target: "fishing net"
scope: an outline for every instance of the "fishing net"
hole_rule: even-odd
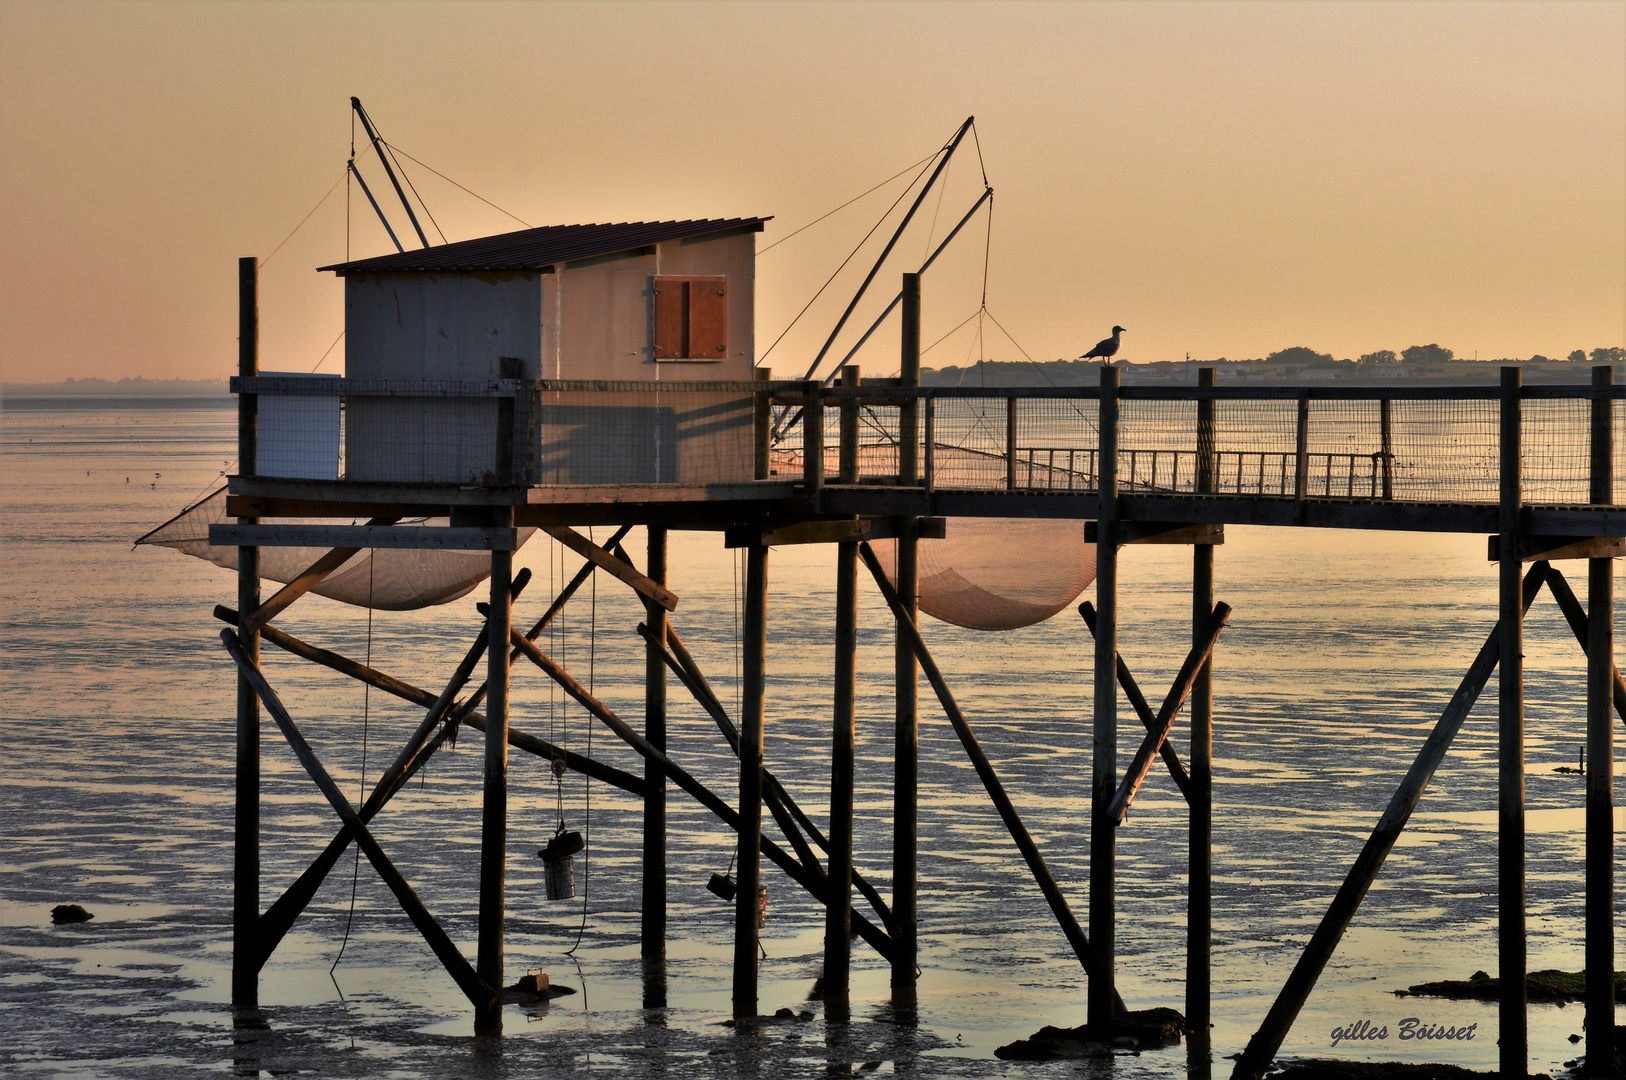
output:
[[[347,604],[381,610],[410,610],[449,603],[469,593],[490,575],[490,554],[480,552],[410,549],[372,549],[359,552],[310,591]],[[136,541],[137,545],[166,546],[233,571],[238,566],[238,548],[209,544],[209,525],[226,522],[226,491],[223,487]],[[285,583],[298,576],[329,549],[313,547],[261,547],[260,554],[262,577]],[[523,546],[535,529],[520,529],[519,544]],[[443,519],[425,519],[424,525],[445,524]]]
[[[1095,578],[1095,548],[1084,540],[1084,522],[1073,520],[951,518],[944,538],[919,541],[919,607],[929,615],[954,625],[977,630],[1007,630],[1032,625],[1051,617],[1073,602]],[[872,544],[894,586],[896,582],[896,543],[888,540]]]

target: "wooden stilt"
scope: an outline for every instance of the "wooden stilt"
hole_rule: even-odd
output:
[[[667,893],[666,850],[666,787],[664,769],[646,761],[643,831],[644,836],[641,920],[641,953],[645,958],[665,955]],[[652,599],[645,599],[646,623],[652,639],[645,647],[645,739],[663,754],[666,748],[666,671],[662,654],[666,633],[666,609]],[[650,580],[664,588],[666,580],[667,530],[653,525],[648,530],[648,555],[647,574]]]
[[[491,558],[487,703],[480,868],[477,972],[488,986],[503,987],[506,841],[507,833],[508,704],[509,698],[511,610],[510,583],[513,553],[493,550]],[[500,997],[494,1004],[476,1008],[475,1030],[499,1034],[502,1028]],[[494,523],[499,527],[512,527],[512,510],[497,511],[506,520]]]
[[[1514,366],[1501,369],[1500,446],[1500,651],[1498,712],[1498,837],[1498,896],[1499,1052],[1501,1076],[1523,1078],[1527,1071],[1525,855],[1523,651],[1521,590],[1520,515],[1522,499],[1521,470],[1521,371]]]
[[[240,671],[236,686],[236,740],[234,830],[234,879],[232,1004],[238,1009],[253,1010],[258,1008],[258,938],[260,867],[259,845],[260,729],[259,701],[248,679]],[[247,256],[239,260],[239,376],[258,376],[257,259]],[[257,395],[242,393],[239,397],[239,476],[255,476],[258,424]],[[260,563],[258,547],[238,548],[238,610],[254,613],[260,602]],[[253,664],[259,664],[260,644],[258,632],[239,634],[241,648]],[[258,518],[241,517],[237,524],[257,524]]]
[[[1586,1047],[1589,1070],[1599,1075],[1609,1075],[1618,1051],[1615,1044],[1614,807],[1613,697],[1615,674],[1613,656],[1614,578],[1611,558],[1589,559],[1587,718],[1585,963],[1586,971]],[[1613,400],[1601,397],[1592,401],[1591,434],[1591,502],[1599,504],[1613,504]],[[1606,387],[1613,384],[1613,366],[1600,366],[1593,369],[1593,385]]]
[[[895,955],[891,975],[892,987],[914,987],[917,976],[918,804],[918,671],[915,655],[906,635],[918,619],[918,542],[914,517],[900,521],[895,546],[897,587],[906,613],[899,618],[895,641],[895,671],[893,901]],[[900,386],[919,386],[920,368],[920,275],[904,274],[902,290],[902,352]],[[912,400],[900,406],[899,433],[899,486],[907,487],[918,483],[918,403]]]
[[[1088,985],[1088,1024],[1103,1035],[1112,1031],[1115,1011],[1115,825],[1106,810],[1118,786],[1116,705],[1117,623],[1117,432],[1119,371],[1108,363],[1101,370],[1099,491],[1100,510],[1097,528],[1096,588],[1097,622],[1095,638],[1090,867],[1089,930],[1097,961]]]
[[[847,1017],[850,985],[850,920],[848,914],[851,904],[854,818],[857,603],[856,587],[857,543],[844,542],[837,545],[833,723],[829,825],[830,838],[824,952],[824,984],[827,1020]]]
[[[739,756],[739,816],[732,1000],[733,1015],[737,1018],[756,1016],[758,1007],[758,930],[764,730],[768,548],[759,544],[748,547],[743,640],[743,702]]]
[[[1500,659],[1503,640],[1500,623],[1487,638],[1385,810],[1259,1028],[1240,1057],[1232,1075],[1237,1080],[1257,1080],[1271,1067],[1273,1059],[1425,790]],[[1548,564],[1536,563],[1522,581],[1518,613],[1522,616],[1547,578]]]
[[[1189,1080],[1207,1080],[1211,1073],[1211,1000],[1213,761],[1213,667],[1211,658],[1202,667],[1193,686],[1190,704],[1191,743],[1189,752],[1190,782],[1187,790],[1188,812],[1188,897],[1185,1007]],[[1192,629],[1194,642],[1214,602],[1214,544],[1198,544],[1193,546]],[[1197,402],[1196,492],[1209,494],[1215,490],[1214,452],[1216,431],[1213,399]],[[1200,368],[1198,374],[1199,387],[1215,386],[1215,368]]]

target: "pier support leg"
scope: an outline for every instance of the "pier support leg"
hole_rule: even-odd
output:
[[[1498,925],[1499,1024],[1500,1074],[1509,1078],[1527,1076],[1528,1042],[1526,1007],[1525,815],[1523,663],[1520,529],[1521,489],[1521,371],[1507,366],[1501,372],[1500,463],[1500,533],[1499,594],[1500,633],[1498,739],[1499,782],[1498,786],[1499,862]]]
[[[666,858],[666,777],[664,768],[646,760],[646,783],[643,826],[644,836],[641,923],[641,955],[646,958],[665,956],[666,945],[667,885]],[[645,739],[664,754],[667,743],[666,718],[667,699],[666,669],[662,650],[667,641],[666,610],[652,599],[645,599],[646,623],[653,638],[646,643],[645,688]],[[666,585],[667,529],[650,525],[648,529],[648,555],[647,576],[662,587]],[[664,1007],[664,1000],[657,1004],[646,1003],[646,1007]]]
[[[1106,811],[1118,787],[1116,711],[1117,615],[1117,429],[1119,370],[1106,365],[1101,371],[1099,475],[1100,511],[1097,527],[1097,627],[1095,635],[1091,812],[1089,931],[1097,958],[1098,972],[1091,975],[1088,986],[1088,1025],[1097,1032],[1110,1033],[1114,1025],[1115,963],[1115,825]]]
[[[260,869],[259,836],[260,812],[260,711],[256,691],[240,671],[236,681],[236,725],[232,1005],[248,1011],[258,1008]],[[239,260],[239,375],[246,377],[258,376],[257,259],[247,256]],[[257,395],[239,394],[239,476],[256,475]],[[258,547],[238,548],[238,611],[253,612],[260,603],[260,560]],[[260,634],[255,630],[239,636],[245,653],[256,666],[260,657]],[[238,518],[238,524],[255,524],[258,518]]]
[[[1613,645],[1614,595],[1612,559],[1589,559],[1587,736],[1586,821],[1586,881],[1585,885],[1586,1049],[1590,1072],[1609,1076],[1619,1048],[1614,1045],[1616,1007],[1614,993],[1615,947],[1614,908],[1613,704],[1614,676]],[[1591,502],[1605,504],[1613,503],[1613,459],[1612,399],[1597,399],[1592,403],[1591,476]],[[1613,366],[1594,367],[1593,384],[1607,386],[1613,383]]]
[[[895,652],[894,815],[893,880],[894,948],[891,976],[891,987],[914,989],[917,975],[918,805],[918,664],[910,641],[901,626],[896,630]],[[900,385],[918,387],[920,370],[920,275],[904,273],[902,291],[902,349]],[[911,517],[901,520],[895,550],[897,587],[911,625],[918,624],[918,519]],[[900,407],[899,434],[899,485],[908,487],[918,483],[918,403],[912,401]]]
[[[1211,937],[1212,917],[1212,745],[1213,726],[1212,659],[1203,664],[1193,685],[1189,706],[1191,727],[1188,846],[1188,911],[1185,1008],[1188,1049],[1188,1075],[1194,1080],[1210,1076]],[[1205,631],[1214,607],[1213,573],[1214,545],[1193,546],[1193,645]],[[1214,409],[1212,400],[1198,401],[1197,491],[1207,493],[1213,491]],[[1213,367],[1199,370],[1199,386],[1213,386],[1216,380]]]
[[[732,1005],[735,1018],[754,1017],[758,1010],[758,927],[763,777],[768,547],[755,543],[748,548],[743,643],[743,698],[739,755],[739,814]]]
[[[510,678],[509,643],[512,627],[511,581],[512,552],[493,550],[491,560],[486,726],[479,892],[477,974],[484,983],[500,991],[495,1003],[476,1009],[475,1028],[477,1032],[501,1033],[502,1023],[500,990],[505,984],[503,973],[508,747],[509,694]],[[512,526],[512,510],[498,510],[499,526]]]
[[[857,599],[857,542],[842,542],[837,547],[833,725],[824,960],[825,1019],[842,1021],[849,1016],[852,869],[854,820]]]

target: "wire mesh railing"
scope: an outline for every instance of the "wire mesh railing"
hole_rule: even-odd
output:
[[[1100,485],[1100,391],[1096,388],[905,388],[885,383],[821,388],[790,382],[646,382],[499,380],[460,383],[263,377],[233,380],[237,392],[304,400],[338,397],[344,404],[344,479],[392,482],[543,485],[704,485],[762,480],[799,482],[811,476],[806,450],[813,429],[824,484],[897,485],[906,462],[913,461],[914,483],[947,491],[1093,492]],[[1502,403],[1498,387],[1123,387],[1118,401],[1116,474],[1120,492],[1489,504],[1498,501]],[[1564,505],[1590,502],[1596,401],[1605,401],[1614,476],[1626,475],[1626,411],[1613,405],[1626,386],[1546,386],[1523,387],[1519,400],[1522,485],[1526,503]],[[267,409],[259,435],[272,460],[288,460],[309,435],[287,426],[297,417],[331,441],[331,420],[323,410]]]

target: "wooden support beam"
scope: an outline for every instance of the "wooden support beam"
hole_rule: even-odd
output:
[[[985,788],[1017,846],[1080,963],[1088,974],[1091,985],[1108,974],[1101,966],[1101,957],[1077,921],[1058,885],[953,695],[914,625],[901,617],[904,609],[899,593],[893,588],[872,549],[866,544],[860,544],[859,553],[904,632],[910,646]],[[1124,1011],[1122,999],[1113,991],[1113,1009],[1118,1012]]]
[[[1425,790],[1501,658],[1502,639],[1500,623],[1490,633],[1390,801],[1262,1023],[1239,1058],[1232,1075],[1233,1080],[1259,1080],[1271,1066],[1277,1052]],[[1539,563],[1522,579],[1520,614],[1533,601],[1547,575],[1547,565]]]
[[[534,644],[516,635],[513,639],[522,653],[552,678],[572,697],[644,758],[661,763],[667,776],[737,833],[741,827],[742,816],[684,769],[653,748],[625,722]],[[814,876],[790,854],[761,835],[758,829],[762,855],[777,865],[791,878],[815,896],[821,896],[824,888],[824,875]],[[889,960],[893,949],[890,938],[855,910],[852,917],[856,931],[884,957]]]
[[[216,524],[210,526],[209,541],[212,546],[325,547],[358,550],[366,548],[397,549],[513,551],[518,547],[517,529],[505,528],[349,525],[259,524]]]
[[[1583,649],[1588,649],[1590,641],[1590,620],[1567,580],[1555,566],[1549,571],[1547,580],[1552,594]],[[1612,699],[1616,713],[1626,722],[1626,682],[1617,666],[1612,665]]]
[[[510,671],[509,640],[512,630],[512,602],[509,590],[512,570],[512,551],[492,551],[488,619],[487,726],[483,764],[481,845],[479,858],[477,971],[484,983],[500,989],[496,1001],[476,1002],[475,1031],[500,1032],[503,1027],[500,990],[505,984],[505,915],[508,800],[508,747]],[[498,510],[498,527],[511,524],[512,510]]]
[[[664,771],[655,763],[646,761],[643,818],[643,856],[641,901],[640,954],[645,958],[664,957],[666,949],[667,913],[667,891],[666,780]],[[646,597],[645,609],[647,645],[645,659],[645,739],[664,754],[667,747],[667,685],[663,657],[667,630],[666,609]],[[667,530],[658,526],[647,527],[648,560],[647,568],[649,580],[664,588],[667,574]]]
[[[1210,1080],[1212,1073],[1211,1006],[1212,992],[1212,946],[1213,696],[1213,659],[1203,666],[1194,684],[1190,701],[1190,781],[1185,790],[1188,804],[1188,840],[1185,1016],[1187,1039],[1188,1080]],[[1193,547],[1191,626],[1194,645],[1214,605],[1214,546],[1198,544]],[[1215,401],[1209,399],[1197,401],[1196,492],[1204,496],[1215,490]],[[1205,367],[1198,370],[1198,387],[1214,387],[1216,378],[1215,368]]]
[[[354,834],[359,845],[405,912],[468,998],[478,1008],[500,1008],[501,990],[482,980],[390,860],[325,769],[256,665],[251,662],[231,630],[222,630],[222,642],[241,672],[246,676],[299,760],[335,811]]]
[[[1626,537],[1585,537],[1538,535],[1526,535],[1519,536],[1517,547],[1523,562],[1589,559],[1603,559],[1626,557]],[[1487,537],[1488,561],[1500,562],[1501,536],[1493,534]]]
[[[829,856],[824,947],[824,971],[827,1018],[840,1019],[850,1016],[850,980],[851,962],[849,909],[854,878],[853,851],[855,791],[857,599],[856,580],[858,551],[855,541],[838,544],[836,567],[836,601],[831,773],[829,808],[831,842],[826,847]]]
[[[1615,980],[1614,795],[1613,694],[1614,684],[1614,568],[1611,555],[1599,554],[1589,560],[1589,631],[1587,641],[1587,737],[1585,895],[1585,1000],[1588,1064],[1602,1074],[1617,1065]],[[1613,450],[1613,399],[1599,397],[1591,402],[1590,498],[1594,504],[1606,505],[1614,503]],[[1606,387],[1613,385],[1613,365],[1604,365],[1593,368],[1593,386]]]
[[[261,725],[258,699],[249,681],[240,672],[236,680],[233,871],[233,938],[232,1005],[245,1011],[258,1009],[258,964],[254,962],[259,914],[260,868],[260,775]],[[259,356],[256,258],[243,256],[238,263],[239,305],[239,377],[257,377]],[[252,476],[257,468],[258,413],[256,394],[240,394],[238,405],[239,473]],[[260,606],[260,551],[251,545],[238,550],[238,608],[252,612]],[[245,631],[240,634],[241,647],[251,663],[258,665],[260,653],[259,635]],[[242,514],[236,520],[241,528],[256,525],[253,515]]]
[[[758,1010],[759,890],[762,847],[761,824],[765,721],[768,549],[759,545],[747,549],[742,646],[743,659],[741,735],[737,754],[739,765],[739,825],[737,837],[735,920],[732,985],[732,1014],[736,1019],[755,1016]]]
[[[1499,452],[1499,530],[1501,537],[1499,568],[1500,655],[1498,682],[1498,887],[1499,1067],[1504,1077],[1524,1077],[1528,1067],[1525,761],[1523,646],[1521,564],[1516,546],[1522,529],[1522,426],[1521,369],[1510,366],[1501,368]]]
[[[680,599],[664,586],[643,575],[602,547],[598,546],[569,527],[548,527],[543,530],[564,545],[628,585],[647,600],[652,601],[667,611],[674,611]]]
[[[1201,640],[1194,645],[1137,752],[1132,759],[1123,781],[1106,809],[1106,813],[1115,825],[1122,824],[1131,803],[1151,768],[1153,757],[1164,743],[1201,669],[1208,661],[1228,620],[1232,608],[1222,602],[1216,605]]]
[[[1097,1033],[1110,1034],[1117,1009],[1115,981],[1115,824],[1106,812],[1117,785],[1117,605],[1119,501],[1118,464],[1119,370],[1105,363],[1100,374],[1097,544],[1096,551],[1096,597],[1098,608],[1093,671],[1089,924],[1095,947],[1095,967],[1088,985],[1088,1026]]]
[[[809,521],[776,527],[742,526],[725,530],[725,547],[731,549],[747,548],[755,545],[778,546],[836,543],[898,538],[900,534],[900,520],[914,520],[912,536],[922,539],[943,539],[946,535],[946,519],[941,517],[922,517],[911,519],[887,518],[850,518],[835,520]]]
[[[1156,726],[1156,717],[1127,666],[1120,655],[1116,667],[1118,681],[1137,716],[1149,732]],[[1161,742],[1159,753],[1165,763],[1171,778],[1190,803],[1190,778],[1171,740],[1166,738]],[[1095,632],[1096,614],[1093,604],[1087,600],[1079,605],[1078,610],[1092,636]]]
[[[1114,539],[1120,546],[1132,544],[1193,545],[1222,545],[1224,541],[1224,525],[1219,523],[1189,524],[1163,522],[1119,521]],[[1092,544],[1097,543],[1097,522],[1085,521],[1085,543]]]
[[[359,553],[361,548],[342,547],[333,549],[319,558],[305,570],[288,582],[271,597],[253,610],[241,624],[242,631],[251,633],[266,624]],[[395,518],[375,518],[368,522],[370,526],[392,525]]]

